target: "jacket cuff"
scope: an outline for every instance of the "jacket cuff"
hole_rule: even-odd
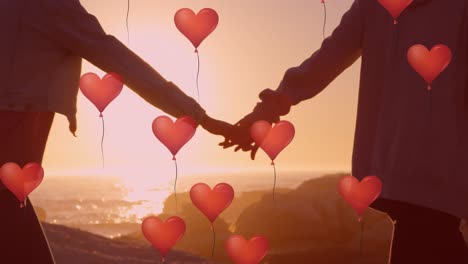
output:
[[[290,76],[294,75],[295,71],[295,68],[288,69],[283,79],[277,89],[276,92],[284,97],[288,98],[290,104],[292,105],[296,105],[302,101],[303,100],[303,96],[301,95],[300,90],[294,89],[292,88],[300,86],[294,83],[293,83]]]
[[[292,105],[292,102],[290,98],[287,94],[276,91],[274,91],[270,89],[265,89],[259,94],[259,98],[263,101],[262,102],[270,106],[271,110],[275,112],[278,116],[283,116],[289,113]]]
[[[187,95],[182,91],[172,82],[168,82],[168,86],[170,87],[170,91],[172,91],[172,102],[174,107],[178,108],[179,112],[183,115],[189,116],[193,118],[197,124],[201,124],[206,116],[206,111],[191,97]],[[177,118],[179,117],[181,116],[177,116]]]
[[[77,124],[76,113],[75,113],[71,115],[67,115],[67,119],[69,123],[69,130],[73,135],[74,137],[78,137],[76,136]]]
[[[198,105],[198,107],[196,107],[192,110],[190,114],[186,114],[192,117],[195,121],[196,123],[200,125],[203,124],[205,117],[207,117],[206,111]]]

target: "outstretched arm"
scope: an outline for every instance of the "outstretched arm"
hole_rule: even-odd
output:
[[[304,100],[312,98],[324,89],[341,73],[358,59],[361,55],[362,39],[364,24],[364,0],[355,0],[351,7],[343,16],[340,23],[330,36],[323,41],[321,47],[300,65],[287,70],[277,90],[266,89],[260,93],[261,102],[257,104],[253,111],[238,122],[236,129],[232,137],[227,138],[220,145],[226,148],[237,145],[236,150],[251,151],[251,158],[254,159],[258,146],[252,146],[253,141],[250,136],[250,126],[255,122],[259,120],[265,120],[273,123],[278,121],[280,116],[285,115],[290,112],[290,107]]]
[[[192,116],[198,123],[202,123],[206,116],[205,111],[194,99],[188,96],[175,85],[164,78],[148,64],[113,36],[106,34],[96,18],[85,10],[78,0],[34,0],[35,12],[39,17],[29,19],[30,25],[73,53],[87,60],[106,72],[115,72],[122,76],[125,84],[152,105],[175,117],[186,115]]]
[[[364,24],[364,13],[363,0],[356,0],[348,11],[344,14],[338,27],[322,42],[321,47],[300,65],[287,70],[276,92],[287,95],[293,105],[297,104],[301,101],[312,98],[323,90],[340,74],[347,68],[353,64],[361,55],[362,39]]]
[[[331,35],[323,41],[321,47],[300,65],[287,70],[277,91],[278,92],[287,96],[293,105],[297,104],[302,101],[312,98],[324,89],[339,75],[347,68],[353,64],[361,55],[362,34],[364,26],[364,13],[363,0],[356,0],[348,11],[343,16],[339,25],[335,29]]]

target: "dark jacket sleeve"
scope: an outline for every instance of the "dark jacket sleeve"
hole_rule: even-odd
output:
[[[199,104],[192,98],[188,96],[175,85],[165,79],[148,64],[113,36],[106,34],[97,19],[86,11],[78,0],[34,0],[41,15],[38,19],[31,20],[31,25],[71,52],[87,60],[104,71],[118,73],[123,79],[125,84],[152,105],[175,117],[179,117],[183,115],[191,115],[198,123],[205,116],[205,112]]]
[[[363,25],[363,0],[356,0],[348,11],[343,16],[340,23],[330,36],[323,41],[321,47],[300,65],[287,70],[279,87],[276,91],[288,97],[293,105],[297,104],[302,101],[313,97],[319,93],[324,89],[340,74],[360,57],[361,53],[361,49]]]

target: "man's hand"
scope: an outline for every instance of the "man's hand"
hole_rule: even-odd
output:
[[[239,149],[246,152],[250,151],[251,159],[254,160],[259,146],[255,144],[250,134],[250,128],[256,121],[263,120],[269,122],[270,124],[279,122],[281,115],[286,115],[290,111],[291,104],[288,98],[275,91],[267,89],[260,93],[259,97],[262,101],[257,104],[251,113],[247,115],[235,124],[234,127],[227,137],[225,135],[225,141],[220,143],[219,145],[226,149],[231,147],[236,146],[234,150],[236,153]]]
[[[224,148],[224,149],[236,146],[234,150],[236,152],[241,149],[241,150],[246,152],[251,151],[251,159],[254,160],[257,151],[259,147],[258,145],[254,144],[254,142],[250,135],[250,128],[254,122],[259,121],[257,120],[262,120],[260,116],[259,117],[257,113],[253,112],[247,115],[235,124],[229,135],[225,137],[225,141],[218,144]]]

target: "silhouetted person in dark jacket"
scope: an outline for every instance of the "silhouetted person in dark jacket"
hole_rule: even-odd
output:
[[[287,114],[291,107],[318,94],[341,73],[358,59],[362,57],[359,96],[352,163],[352,174],[359,179],[371,175],[377,175],[383,182],[382,197],[371,206],[385,212],[397,221],[393,246],[392,263],[468,263],[467,250],[459,227],[460,219],[468,219],[468,16],[468,0],[415,0],[400,14],[397,25],[388,11],[376,0],[356,0],[344,15],[339,25],[314,54],[300,65],[287,71],[277,90],[263,90],[260,96],[261,101],[251,113],[237,123],[236,135],[228,138],[220,145],[227,147],[237,145],[236,150],[250,151],[253,159],[259,146],[254,146],[249,134],[250,125],[259,119],[277,123],[280,116]],[[407,51],[413,44],[422,44],[430,49],[437,44],[448,45],[454,57],[447,67],[435,80],[429,93],[425,80],[408,64]]]
[[[76,131],[76,101],[81,71],[82,57],[106,72],[117,72],[123,79],[125,84],[152,105],[175,117],[186,115],[192,116],[202,127],[214,134],[220,134],[231,125],[210,118],[196,101],[186,95],[174,84],[167,81],[149,65],[112,36],[106,34],[95,17],[87,13],[78,0],[0,0],[0,30],[2,37],[0,44],[0,79],[2,83],[0,90],[0,166],[8,162],[14,162],[21,166],[31,162],[41,162],[54,113],[59,113],[67,116],[72,134]],[[49,264],[54,262],[40,224],[29,201],[25,208],[20,208],[17,199],[0,183],[0,264]]]

